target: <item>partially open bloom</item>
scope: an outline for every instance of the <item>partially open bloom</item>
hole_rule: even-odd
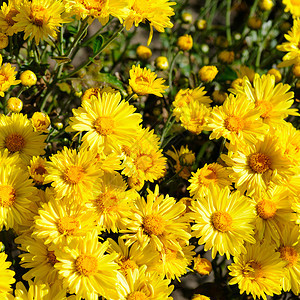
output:
[[[199,70],[198,75],[199,79],[204,82],[209,82],[213,80],[216,76],[218,72],[218,69],[214,66],[204,66]]]
[[[28,167],[29,174],[33,179],[36,183],[36,184],[40,185],[44,184],[45,177],[48,173],[46,169],[46,159],[43,158],[38,156],[34,156],[30,162],[30,164]]]
[[[49,117],[46,113],[40,112],[35,112],[32,117],[31,120],[33,126],[35,130],[35,131],[42,132],[48,132],[48,127],[50,126],[51,122]]]
[[[23,86],[31,87],[32,86],[36,84],[37,80],[36,74],[30,70],[25,70],[27,71],[22,72],[20,76],[20,79]]]
[[[134,92],[139,95],[143,95],[152,94],[159,96],[157,97],[162,97],[162,95],[168,87],[162,84],[166,81],[164,79],[160,78],[155,78],[158,76],[148,68],[141,69],[139,64],[138,66],[133,65],[131,70],[130,71],[130,75],[129,84]]]
[[[136,53],[139,58],[145,60],[149,59],[152,55],[152,53],[151,49],[145,46],[141,45],[139,45],[136,50]]]
[[[194,258],[194,268],[193,266],[194,271],[195,271],[201,275],[209,275],[212,270],[212,266],[211,262],[207,259],[198,255],[198,256]]]
[[[9,98],[7,102],[7,106],[8,110],[15,113],[19,113],[22,109],[23,108],[23,104],[22,100],[16,97],[13,97]]]
[[[180,50],[187,51],[189,51],[193,46],[193,41],[192,36],[191,36],[187,34],[184,35],[179,37],[177,41],[177,46],[178,46]]]

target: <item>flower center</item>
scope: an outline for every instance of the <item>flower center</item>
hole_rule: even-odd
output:
[[[5,207],[9,207],[13,205],[16,198],[16,193],[13,187],[9,185],[0,185],[0,206]]]
[[[44,175],[46,172],[46,170],[44,166],[40,165],[36,168],[35,168],[34,172],[39,175]]]
[[[277,210],[276,205],[275,203],[269,200],[262,200],[261,202],[260,200],[256,206],[256,209],[258,214],[261,218],[266,220],[275,216]]]
[[[12,19],[19,13],[16,9],[12,8],[11,8],[5,17],[5,20],[9,26],[13,26],[16,22]]]
[[[298,262],[298,254],[296,250],[292,247],[288,246],[284,246],[279,249],[280,255],[280,257],[284,260],[288,262],[287,267],[290,267],[294,265]]]
[[[8,135],[5,139],[5,146],[9,151],[9,152],[13,153],[19,151],[23,149],[25,145],[25,140],[23,136],[19,134],[15,133]]]
[[[116,210],[117,208],[118,200],[117,196],[110,193],[101,193],[96,200],[98,210],[100,214],[107,213],[113,210]]]
[[[130,259],[123,258],[119,264],[121,272],[123,272],[125,275],[126,277],[128,274],[128,270],[134,270],[138,268],[137,264],[132,260]]]
[[[127,300],[145,300],[149,299],[144,293],[139,291],[134,291],[136,292],[131,293],[127,296]]]
[[[252,170],[253,171],[261,174],[265,172],[270,169],[271,163],[271,162],[270,158],[266,155],[262,153],[255,153],[251,155],[249,161],[249,165]]]
[[[210,186],[209,185],[210,183],[215,182],[217,178],[216,173],[214,170],[207,168],[208,169],[201,170],[200,175],[199,173],[198,181],[200,185]]]
[[[270,113],[273,109],[273,106],[271,102],[267,101],[257,101],[255,105],[257,107],[263,111],[262,115],[261,116],[262,118],[266,118],[270,117]]]
[[[69,166],[64,175],[64,179],[67,183],[72,184],[77,184],[81,181],[84,176],[85,172],[83,168],[81,166],[77,166],[73,165],[75,166]]]
[[[153,214],[145,217],[144,216],[143,222],[143,226],[144,230],[148,235],[152,235],[153,234],[158,236],[162,234],[164,231],[165,230],[164,221],[162,217],[158,215]]]
[[[253,260],[252,260],[247,263],[246,264],[242,271],[242,273],[244,277],[248,277],[249,279],[256,280],[262,277],[263,277],[263,273],[261,264],[258,263]]]
[[[29,17],[30,19],[33,24],[40,27],[44,25],[45,23],[46,25],[51,17],[52,16],[49,16],[46,8],[39,6],[33,6],[31,9],[31,11]]]
[[[225,128],[236,133],[237,133],[244,128],[244,120],[243,122],[242,118],[235,116],[229,116],[229,117],[225,119],[224,124]]]
[[[56,258],[55,253],[54,255],[54,251],[48,251],[47,255],[48,259],[48,262],[52,265],[54,266],[58,261]]]
[[[61,234],[72,235],[74,234],[79,227],[79,222],[73,217],[69,216],[65,216],[61,218],[60,218],[57,223],[58,230]]]
[[[138,156],[135,161],[135,165],[137,169],[142,170],[144,172],[145,172],[153,166],[153,161],[151,156],[149,155],[143,154],[139,156]]]
[[[140,76],[138,77],[137,77],[135,81],[137,85],[139,85],[148,86],[146,87],[150,86],[150,81],[148,77],[144,76]]]
[[[90,1],[84,0],[82,0],[80,1],[89,12],[89,14],[95,16],[93,17],[100,16],[101,12],[102,11],[106,1],[102,0],[96,0],[98,1],[92,0],[88,0]]]
[[[225,232],[229,231],[232,227],[232,218],[227,212],[219,211],[218,212],[214,212],[211,217],[211,221],[214,228],[219,231],[221,232]]]
[[[114,120],[110,117],[108,116],[98,117],[94,124],[95,129],[100,135],[105,136],[109,135],[113,133],[114,124]]]
[[[76,270],[82,275],[87,276],[96,274],[98,270],[98,262],[96,258],[95,257],[83,254],[78,257],[75,262]]]

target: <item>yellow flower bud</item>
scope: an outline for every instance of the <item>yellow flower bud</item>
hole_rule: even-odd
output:
[[[156,58],[155,63],[156,67],[162,70],[164,70],[168,69],[169,65],[169,63],[167,57],[163,56],[160,56]]]
[[[230,64],[234,61],[235,55],[233,51],[229,51],[225,50],[219,53],[218,58],[221,62],[225,63]]]
[[[185,23],[189,23],[188,24],[192,23],[193,19],[192,15],[190,14],[192,13],[187,12],[183,12],[181,16],[182,17],[182,21]]]
[[[181,50],[185,51],[189,51],[193,46],[193,40],[191,36],[187,34],[184,35],[179,37],[177,41],[177,45]]]
[[[239,87],[242,87],[243,85],[243,80],[242,78],[238,78],[234,80],[231,84],[232,87],[236,89]]]
[[[259,6],[262,11],[268,11],[272,9],[273,5],[274,5],[272,0],[260,0],[259,2]]]
[[[198,30],[205,30],[207,28],[207,24],[206,20],[202,19],[198,19],[196,25]]]
[[[299,78],[300,76],[300,64],[296,64],[295,66],[294,64],[292,71],[293,69],[293,72],[294,76]]]
[[[8,35],[3,34],[5,33],[0,33],[0,49],[3,49],[7,47],[9,42],[9,40],[7,36]]]
[[[280,72],[279,71],[279,70],[273,68],[271,69],[267,72],[267,74],[274,75],[275,77],[275,82],[276,84],[280,82],[282,78],[282,76]]]
[[[194,296],[193,294],[192,300],[210,300],[210,298],[204,295],[199,294],[195,294]]]
[[[22,110],[23,106],[23,104],[22,100],[16,97],[12,97],[8,99],[7,104],[7,109],[12,112],[17,113],[18,113]]]
[[[194,258],[194,270],[200,274],[201,275],[209,275],[212,270],[212,265],[210,261],[205,258],[201,258],[201,257],[199,254],[198,256]]]
[[[260,28],[261,28],[262,24],[262,20],[258,17],[256,16],[252,16],[254,17],[250,17],[248,20],[248,24],[247,22],[248,27],[254,30],[256,30]]]
[[[20,78],[22,85],[29,87],[30,87],[36,84],[37,80],[35,73],[30,70],[25,70],[27,71],[22,72],[20,76]]]
[[[136,52],[137,55],[140,59],[145,60],[149,59],[152,55],[152,53],[151,49],[145,46],[141,45],[137,47]]]
[[[209,82],[213,80],[216,76],[218,72],[218,69],[214,66],[204,66],[199,70],[198,75],[199,79],[204,82]]]
[[[47,128],[50,126],[51,122],[49,117],[46,113],[40,112],[35,112],[32,117],[31,120],[33,126],[35,130],[35,131],[44,132],[48,132]]]

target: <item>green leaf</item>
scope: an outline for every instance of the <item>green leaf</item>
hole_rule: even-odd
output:
[[[68,25],[67,28],[68,31],[73,35],[75,35],[78,31],[77,27],[76,27],[72,25]]]
[[[102,35],[100,35],[96,37],[93,42],[93,53],[96,54],[101,48],[104,40]]]
[[[72,61],[71,60],[68,56],[57,56],[55,57],[50,57],[53,59],[58,63],[56,64],[64,64]]]
[[[225,81],[229,80],[232,81],[238,78],[237,74],[231,67],[227,66],[226,66],[224,70],[224,71],[218,73],[216,78],[215,80],[221,81]]]
[[[113,75],[109,73],[99,73],[97,76],[97,80],[101,81],[102,82],[107,83],[112,86],[112,87],[117,89],[120,90],[123,96],[126,95],[126,92],[121,81],[119,80]]]

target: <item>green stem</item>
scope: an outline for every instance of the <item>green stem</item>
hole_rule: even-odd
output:
[[[227,0],[226,5],[226,36],[230,47],[231,43],[232,45],[231,31],[230,22],[231,6],[231,0]]]
[[[167,120],[162,133],[161,138],[160,144],[160,148],[164,148],[165,145],[164,141],[167,136],[168,133],[172,127],[175,122],[175,118],[171,112]]]
[[[175,65],[176,59],[177,59],[179,55],[183,53],[182,51],[178,51],[174,57],[173,57],[170,68],[168,81],[169,85],[170,92],[172,90],[172,86],[173,74],[173,70]]]
[[[133,92],[132,94],[128,95],[125,99],[125,101],[129,101],[134,97],[135,93]]]
[[[25,89],[25,88],[23,85],[18,92],[16,96],[18,98],[22,93]]]
[[[90,58],[88,58],[90,59],[79,66],[73,71],[59,79],[62,80],[63,80],[67,78],[71,77],[77,73],[77,72],[86,67],[103,51],[106,47],[110,45],[113,41],[120,33],[123,29],[124,27],[122,26],[107,42],[102,45],[101,49]]]

